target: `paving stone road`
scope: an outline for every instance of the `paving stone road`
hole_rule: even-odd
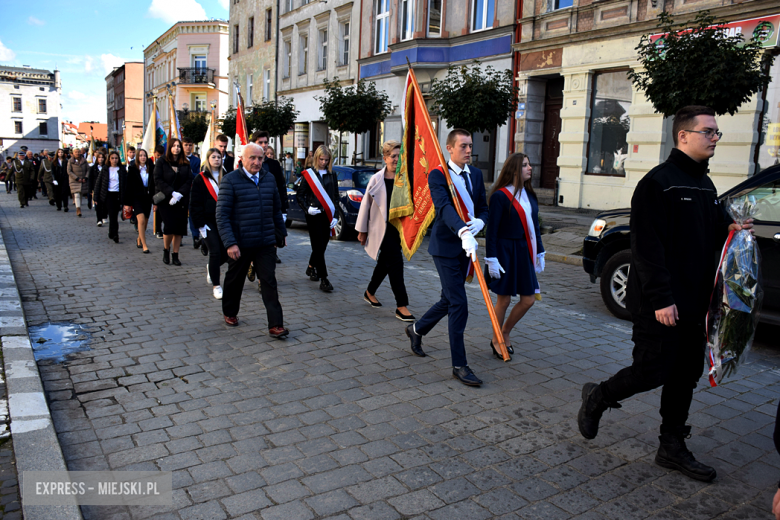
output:
[[[286,325],[293,331],[285,342],[268,338],[263,304],[253,284],[246,285],[238,329],[227,328],[206,279],[206,259],[190,247],[182,249],[183,268],[161,263],[162,241],[150,238],[151,256],[134,247],[131,225],[120,224],[120,244],[114,244],[85,209],[85,219],[57,212],[40,200],[20,210],[11,195],[0,198],[0,222],[30,326],[50,321],[81,323],[92,332],[91,348],[62,364],[38,363],[62,448],[70,470],[165,470],[174,472],[174,507],[83,507],[86,519],[341,519],[345,520],[530,518],[559,519],[767,519],[780,472],[780,461],[772,442],[780,358],[771,351],[757,352],[737,377],[717,389],[698,387],[692,409],[694,436],[688,443],[701,460],[718,468],[719,479],[710,485],[696,482],[652,464],[657,444],[659,392],[652,392],[626,401],[622,409],[606,413],[598,439],[586,442],[577,432],[575,420],[582,383],[601,380],[630,361],[630,327],[610,316],[580,267],[549,262],[541,281],[544,300],[532,308],[512,337],[516,353],[509,364],[493,359],[489,348],[490,326],[477,284],[469,289],[471,313],[465,340],[470,364],[486,384],[479,389],[465,387],[452,378],[445,322],[424,339],[427,359],[412,356],[387,283],[377,293],[385,308],[373,310],[360,298],[374,266],[357,243],[331,242],[327,255],[335,291],[326,295],[302,275],[309,252],[305,228],[294,226],[277,272]],[[438,296],[440,286],[430,257],[422,251],[406,267],[412,312],[420,316]]]

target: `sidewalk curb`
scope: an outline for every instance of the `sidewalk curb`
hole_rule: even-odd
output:
[[[575,255],[567,255],[562,253],[558,253],[550,251],[545,251],[545,260],[559,263],[563,263],[571,265],[580,266],[580,268],[583,264],[583,257]],[[484,248],[485,246],[485,238],[477,238],[478,245]]]
[[[13,442],[23,515],[26,520],[83,520],[79,506],[33,506],[25,504],[23,499],[24,471],[66,471],[67,467],[53,423],[27,329],[27,325],[8,251],[0,232],[0,334],[10,414],[10,428]],[[5,214],[3,214],[3,227],[8,229]]]

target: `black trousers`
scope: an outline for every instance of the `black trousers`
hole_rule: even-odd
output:
[[[404,282],[403,263],[403,257],[399,234],[397,229],[393,226],[388,224],[381,244],[377,262],[367,289],[369,294],[374,295],[386,276],[389,276],[391,288],[395,297],[397,307],[403,307],[407,306],[409,302]]]
[[[308,264],[315,268],[320,278],[328,278],[328,273],[325,258],[325,254],[330,238],[330,221],[324,213],[312,216],[307,213],[305,217],[306,219],[312,250]]]
[[[228,259],[226,250],[216,229],[208,230],[205,240],[209,252],[208,271],[214,286],[220,285],[220,268]]]
[[[705,359],[706,338],[704,324],[679,321],[675,327],[667,327],[658,322],[654,316],[641,316],[633,315],[633,365],[623,369],[601,385],[604,398],[610,401],[620,401],[639,393],[649,391],[662,386],[661,405],[660,413],[662,417],[661,433],[671,433],[685,425],[688,417],[694,389],[703,372]]]
[[[248,269],[250,263],[254,261],[255,271],[261,285],[263,302],[266,309],[269,329],[283,326],[283,314],[281,305],[278,298],[277,283],[275,275],[276,263],[276,249],[274,245],[255,248],[240,248],[241,257],[237,260],[228,259],[228,268],[223,287],[222,307],[224,316],[236,317],[239,311],[242,292]]]
[[[7,193],[9,193],[16,188],[15,183],[15,178],[13,174],[11,173],[7,173],[6,176],[5,185]]]
[[[113,238],[118,237],[118,217],[120,209],[119,198],[119,192],[108,192],[108,196],[106,200],[103,204],[98,204],[98,211],[109,218],[109,232],[108,234],[109,238]],[[101,206],[106,206],[101,208]]]

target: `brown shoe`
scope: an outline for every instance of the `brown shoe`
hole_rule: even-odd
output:
[[[226,316],[224,317],[225,323],[229,326],[238,326],[238,318],[236,317],[230,317]]]
[[[289,330],[285,328],[280,326],[281,327],[274,327],[269,329],[269,334],[270,336],[278,339],[282,339],[286,338],[289,334]]]
[[[77,216],[80,217],[82,216],[81,209],[79,208],[77,208]]]

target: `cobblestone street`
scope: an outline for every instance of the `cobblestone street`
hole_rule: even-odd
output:
[[[476,282],[468,288],[471,312],[465,340],[470,365],[485,384],[480,388],[465,387],[451,377],[446,319],[423,340],[426,358],[412,356],[387,283],[376,294],[385,307],[373,309],[361,299],[374,265],[357,242],[331,242],[326,255],[335,291],[327,295],[303,275],[310,250],[305,227],[294,224],[277,268],[280,297],[290,335],[286,342],[268,338],[265,311],[255,283],[246,283],[238,328],[227,328],[206,279],[206,260],[185,237],[179,268],[162,264],[162,241],[149,237],[150,256],[135,247],[132,225],[120,222],[120,244],[113,244],[85,206],[83,218],[58,212],[41,199],[20,210],[14,194],[0,198],[0,223],[29,326],[50,322],[81,323],[92,336],[90,347],[61,364],[38,363],[54,422],[69,470],[172,470],[175,500],[172,508],[82,507],[85,519],[244,519],[283,520],[487,519],[768,519],[780,469],[772,438],[779,389],[779,351],[758,349],[736,377],[711,390],[702,378],[692,408],[693,437],[687,443],[698,459],[717,468],[718,480],[708,485],[656,466],[659,391],[641,395],[606,413],[597,439],[586,442],[576,430],[582,383],[604,379],[631,361],[630,325],[610,315],[581,267],[550,262],[540,280],[543,297],[520,323],[511,338],[516,354],[508,364],[494,358],[490,350],[491,325]],[[441,289],[426,243],[405,270],[411,312],[419,318],[437,298]]]

